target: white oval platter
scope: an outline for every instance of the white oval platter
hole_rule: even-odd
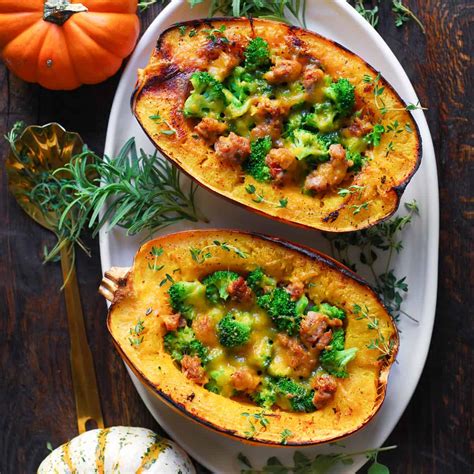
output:
[[[394,262],[396,275],[406,275],[410,291],[402,309],[419,320],[418,324],[406,318],[400,320],[401,344],[398,359],[391,372],[386,400],[376,418],[365,428],[336,446],[324,446],[302,449],[309,457],[320,453],[357,452],[381,446],[393,430],[404,411],[418,383],[428,352],[434,320],[437,289],[439,219],[438,182],[434,150],[427,122],[421,109],[413,112],[422,136],[423,152],[422,165],[406,190],[401,203],[416,199],[420,208],[420,215],[404,233],[404,249]],[[407,103],[418,103],[416,94],[404,70],[381,36],[343,0],[308,0],[306,19],[308,28],[338,42],[362,57],[383,74]],[[255,467],[261,467],[269,457],[276,456],[290,465],[294,448],[271,448],[250,446],[211,431],[174,412],[157,399],[129,372],[141,398],[158,423],[193,457],[213,472],[222,473],[240,472],[241,466],[236,456],[240,451],[247,456]],[[160,34],[165,28],[176,22],[206,17],[207,6],[201,6],[190,9],[185,0],[173,0],[152,23],[141,39],[123,74],[116,93],[109,120],[105,150],[105,155],[114,156],[129,137],[135,136],[138,145],[150,153],[155,149],[131,114],[130,99],[136,80],[136,70],[145,66]],[[294,228],[253,214],[202,189],[198,193],[198,206],[210,220],[209,227],[229,227],[272,234],[311,246],[324,252],[329,252],[328,242],[318,232]],[[143,240],[143,236],[128,237],[123,230],[116,228],[111,231],[100,233],[101,268],[105,271],[112,266],[130,266],[134,255]],[[340,465],[332,469],[334,473],[354,473],[367,461],[360,455],[352,465]],[[183,223],[166,229],[163,233],[205,226]]]

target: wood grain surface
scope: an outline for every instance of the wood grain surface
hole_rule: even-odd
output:
[[[472,124],[472,24],[473,2],[458,0],[407,0],[426,27],[426,35],[412,22],[400,30],[394,26],[389,2],[383,2],[379,31],[393,50],[408,73],[423,104],[429,108],[427,115],[436,150],[440,185],[441,215],[439,291],[435,328],[427,363],[418,387],[406,411],[386,444],[397,444],[399,448],[379,457],[395,473],[472,473],[472,367],[473,355],[472,304],[474,220]],[[33,473],[47,453],[46,442],[58,446],[76,434],[75,411],[69,363],[69,344],[64,301],[60,291],[61,273],[59,264],[41,264],[43,247],[53,245],[53,237],[26,217],[7,191],[6,174],[2,165],[0,183],[0,474]],[[56,120],[69,129],[79,132],[91,148],[98,152],[103,150],[107,120],[119,75],[100,85],[81,88],[72,92],[52,92],[18,80],[0,64],[0,137],[20,118],[29,124],[42,124]],[[135,425],[161,431],[139,398],[108,336],[105,325],[106,305],[97,292],[101,276],[98,241],[87,240],[93,252],[93,259],[79,254],[78,271],[88,335],[95,361],[106,425]],[[160,10],[156,5],[141,15],[143,31]],[[0,140],[0,158],[5,161],[8,146]]]

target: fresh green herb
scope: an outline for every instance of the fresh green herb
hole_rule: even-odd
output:
[[[254,194],[256,191],[256,189],[254,185],[250,184],[248,184],[245,188],[247,193],[250,194]]]
[[[164,268],[164,265],[157,265],[157,259],[162,255],[164,251],[162,247],[158,248],[154,246],[153,246],[150,253],[154,258],[153,264],[152,265],[149,261],[148,265],[148,269],[155,271],[159,271]]]
[[[243,259],[247,258],[247,254],[239,248],[229,244],[226,241],[222,242],[215,239],[212,244],[205,247],[201,249],[191,247],[190,250],[191,256],[194,261],[200,264],[205,262],[208,259],[212,257],[212,255],[209,249],[217,247],[222,249],[228,252],[234,252],[238,256]]]
[[[143,341],[144,337],[142,333],[143,333],[145,329],[143,320],[139,319],[136,324],[133,328],[130,328],[129,332],[130,334],[129,341],[132,346],[139,346]]]
[[[385,151],[385,158],[387,158],[391,152],[393,152],[395,149],[394,145],[392,141],[390,141],[387,145]]]
[[[140,0],[138,4],[138,9],[139,7],[140,12],[143,12],[153,5],[158,4],[156,3],[161,3],[162,0]]]
[[[364,0],[355,0],[355,8],[358,13],[375,28],[379,22],[379,7],[375,6],[372,8],[367,8],[364,4]]]
[[[364,309],[360,307],[360,305],[355,304],[353,307],[353,311],[356,316],[356,320],[367,320],[367,325],[368,329],[377,331],[377,335],[367,346],[368,349],[378,350],[381,353],[377,359],[380,360],[390,357],[392,353],[394,345],[394,340],[391,339],[387,341],[381,330],[378,318],[370,316],[368,307],[366,305]]]
[[[339,188],[338,193],[339,196],[344,197],[348,197],[346,196],[357,194],[359,199],[362,197],[362,194],[366,187],[367,186],[353,185],[352,185],[348,187],[350,188]]]
[[[47,441],[46,444],[46,449],[51,452],[54,450],[54,449],[51,442],[49,441]]]
[[[306,0],[211,0],[208,17],[213,17],[217,13],[227,16],[240,17],[259,17],[283,22],[287,23],[291,23],[291,17],[298,21],[302,27],[306,27],[305,14]],[[191,7],[203,3],[205,0],[187,0]]]
[[[390,111],[403,111],[424,110],[428,110],[421,106],[419,102],[417,104],[409,103],[406,107],[402,108],[388,108],[382,96],[385,91],[385,87],[381,85],[381,75],[379,72],[375,78],[367,74],[363,75],[363,82],[369,84],[373,86],[373,91],[374,101],[377,108],[383,115]]]
[[[404,205],[408,213],[403,216],[398,216],[365,230],[351,233],[337,235],[324,233],[324,237],[330,241],[333,256],[352,269],[357,272],[359,264],[367,266],[372,276],[374,287],[389,311],[397,321],[402,313],[416,322],[416,320],[401,309],[404,294],[409,290],[406,281],[406,277],[398,278],[395,274],[392,264],[394,255],[400,253],[403,248],[403,242],[400,236],[401,232],[411,223],[413,218],[419,214],[419,210],[415,200]],[[380,254],[385,258],[382,272],[377,272],[375,266]],[[357,254],[359,262],[357,266],[354,261]]]
[[[248,194],[255,195],[255,197],[251,200],[256,203],[261,203],[263,202],[274,206],[278,208],[286,208],[288,204],[288,198],[281,198],[278,203],[273,202],[266,199],[264,197],[263,191],[258,192],[255,186],[251,184],[247,184],[249,185],[246,185],[245,189]]]
[[[363,210],[367,210],[369,206],[370,202],[368,202],[368,201],[358,205],[355,204],[349,207],[352,209],[353,209],[353,215],[357,215],[358,214]]]
[[[369,468],[369,474],[389,474],[389,469],[378,461],[378,455],[382,452],[396,449],[396,446],[389,446],[376,449],[372,449],[364,451],[351,453],[327,454],[321,454],[317,455],[313,458],[309,458],[307,455],[300,451],[295,451],[293,458],[293,464],[290,466],[286,466],[276,457],[269,458],[263,468],[259,469],[253,468],[249,460],[244,455],[239,455],[238,458],[246,468],[240,470],[241,474],[325,474],[329,472],[331,468],[340,463],[348,465],[354,462],[353,458],[357,456],[366,456],[368,460],[374,461]],[[373,465],[378,470],[374,472]]]
[[[212,43],[216,43],[218,41],[222,42],[220,43],[228,44],[229,42],[228,38],[227,38],[222,34],[224,33],[226,29],[226,25],[222,25],[220,28],[216,29],[206,29],[202,30],[207,36],[207,38],[211,40]]]
[[[159,158],[156,153],[152,155],[146,154],[142,149],[138,155],[134,139],[130,139],[124,146],[114,160],[107,157],[102,159],[90,152],[79,155],[55,173],[67,176],[61,184],[61,197],[65,200],[60,225],[61,231],[67,224],[67,216],[71,210],[77,209],[79,216],[71,233],[70,240],[76,240],[84,228],[93,229],[93,236],[97,235],[101,228],[109,229],[117,225],[126,229],[130,236],[146,230],[150,235],[157,230],[183,220],[195,222],[199,220],[194,201],[196,185],[190,183],[188,192],[182,190],[179,171],[166,161]],[[100,215],[107,203],[107,210]]]
[[[167,273],[166,272],[165,277],[163,280],[162,279],[159,285],[161,287],[165,285],[166,283],[170,282],[172,284],[174,283],[174,279]]]
[[[400,123],[397,121],[399,120],[396,120],[387,125],[386,130],[386,132],[390,132],[396,135],[397,135],[403,132],[403,128],[401,128]]]
[[[380,10],[379,8],[380,0],[370,0],[370,5],[367,6],[368,0],[354,0],[354,7],[359,14],[375,28],[378,27]],[[414,20],[421,29],[423,33],[425,33],[425,29],[422,23],[414,13],[400,0],[391,0],[393,14],[396,27],[401,27],[410,20]]]
[[[384,132],[385,134],[385,128],[384,126],[380,124],[376,124],[373,128],[373,129],[366,137],[367,140],[369,144],[371,144],[375,147],[380,145],[381,139]]]
[[[160,114],[159,113],[152,115],[151,115],[148,117],[156,123],[158,124],[161,123],[162,119]]]
[[[196,29],[191,29],[188,36],[192,38],[192,37],[196,36],[198,32],[197,31]]]
[[[186,26],[183,25],[179,27],[179,31],[182,37],[183,36],[184,36],[186,32]]]
[[[421,29],[424,34],[426,33],[425,28],[421,21],[419,19],[408,7],[403,4],[403,1],[399,0],[392,0],[392,10],[395,16],[395,26],[400,27],[410,20],[414,20],[418,25]]]
[[[74,254],[74,243],[88,253],[90,253],[80,238],[84,230],[90,229],[95,237],[101,228],[109,229],[117,225],[126,229],[128,234],[133,235],[146,230],[150,235],[155,231],[183,220],[195,222],[206,219],[199,216],[195,203],[196,184],[190,183],[187,191],[180,183],[181,176],[179,171],[166,161],[159,158],[157,154],[150,155],[141,150],[138,154],[134,138],[127,141],[115,158],[100,157],[88,150],[76,156],[62,168],[50,173],[30,173],[28,178],[32,183],[32,189],[26,196],[41,212],[57,236],[58,241],[45,257],[45,261],[54,261],[63,247],[68,246]],[[18,156],[15,144],[24,128],[24,124],[16,123],[6,137],[17,160],[22,164],[28,163],[32,158],[26,155]]]
[[[289,429],[285,428],[281,433],[281,444],[286,445],[289,437],[293,434]]]
[[[246,412],[240,414],[248,419],[249,423],[249,429],[244,433],[248,439],[252,437],[259,431],[262,430],[266,430],[267,426],[269,425],[270,421],[266,416],[270,416],[263,411],[262,412],[251,414]],[[257,422],[260,426],[260,429],[257,425]]]

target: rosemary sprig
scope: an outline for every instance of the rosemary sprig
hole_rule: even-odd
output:
[[[353,453],[323,454],[316,455],[314,458],[309,458],[306,454],[300,451],[295,451],[293,458],[293,464],[290,466],[286,466],[276,457],[269,458],[262,469],[253,468],[248,458],[239,452],[238,458],[245,468],[240,471],[243,474],[258,474],[262,473],[289,474],[325,474],[333,467],[340,463],[348,465],[353,464],[355,456],[365,455],[368,460],[373,461],[369,469],[369,473],[384,473],[389,474],[389,468],[378,462],[378,457],[379,453],[395,449],[398,446],[390,446]]]
[[[138,154],[133,137],[123,147],[115,159],[106,157],[102,159],[89,151],[78,156],[55,174],[64,173],[68,178],[67,183],[63,185],[63,193],[71,198],[62,215],[65,219],[71,209],[81,209],[81,219],[77,228],[81,230],[87,227],[92,230],[94,237],[102,227],[108,230],[117,225],[126,229],[129,235],[134,235],[144,231],[149,235],[158,230],[183,220],[195,222],[205,219],[199,216],[195,204],[196,185],[191,182],[187,190],[183,190],[180,181],[180,172],[168,162],[159,158],[156,153],[150,155],[141,150]]]
[[[109,229],[117,225],[126,229],[129,236],[145,231],[149,236],[155,231],[183,220],[195,222],[207,220],[199,214],[195,204],[196,185],[192,182],[186,187],[182,185],[180,172],[168,162],[159,158],[156,154],[150,155],[141,150],[138,154],[134,139],[130,138],[114,159],[106,157],[102,158],[88,150],[76,156],[62,168],[49,172],[33,173],[25,168],[25,173],[30,173],[25,178],[32,184],[31,190],[25,191],[27,199],[34,204],[45,218],[59,240],[51,250],[45,252],[45,262],[56,260],[62,248],[67,247],[74,261],[74,249],[75,243],[88,254],[88,250],[80,238],[84,230],[90,229],[95,237],[101,228]],[[17,123],[5,137],[13,150],[16,142],[24,128],[24,124]],[[16,157],[21,162],[22,157]]]
[[[374,287],[385,305],[394,318],[398,320],[401,313],[406,316],[415,321],[415,319],[401,309],[404,294],[409,290],[406,281],[406,277],[398,278],[392,266],[393,257],[403,250],[403,242],[399,234],[412,222],[413,217],[420,214],[416,201],[404,204],[408,213],[403,216],[398,216],[365,230],[344,234],[322,234],[330,243],[333,256],[352,269],[357,272],[359,264],[366,266],[371,273]],[[382,272],[377,272],[375,262],[384,257],[385,263],[382,267]],[[358,256],[359,263],[355,264],[354,255]]]
[[[306,0],[211,0],[209,14],[210,18],[218,13],[228,16],[241,17],[256,17],[269,19],[287,23],[291,23],[288,14],[297,19],[301,26],[306,27],[305,11],[306,9]],[[187,0],[191,3],[198,4],[205,0]]]

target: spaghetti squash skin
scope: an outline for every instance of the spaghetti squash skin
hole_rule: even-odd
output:
[[[142,382],[173,408],[193,420],[222,433],[250,443],[297,446],[318,444],[343,438],[360,429],[372,419],[381,406],[385,396],[388,374],[397,352],[399,342],[397,330],[390,316],[371,288],[348,269],[330,258],[311,249],[267,236],[226,230],[197,230],[172,234],[151,241],[142,246],[135,258],[133,266],[121,281],[108,314],[108,329],[121,356]],[[276,407],[264,410],[267,421],[266,427],[254,422],[256,429],[252,431],[250,421],[262,414],[262,408],[250,403],[216,394],[189,380],[166,350],[164,343],[167,316],[172,313],[168,292],[173,281],[194,281],[218,270],[228,270],[243,274],[247,274],[259,266],[265,273],[280,281],[301,281],[306,285],[310,299],[318,302],[329,301],[345,311],[347,319],[346,334],[347,347],[357,347],[357,356],[350,364],[348,377],[337,380],[338,387],[333,399],[321,409],[310,413],[296,413],[282,410]],[[377,338],[385,341],[390,349],[385,355],[370,346]],[[360,308],[378,322],[378,330],[370,328],[368,322],[356,308]],[[292,435],[283,440],[282,431]]]
[[[163,155],[204,187],[252,211],[290,224],[332,232],[354,231],[369,227],[389,217],[397,210],[403,191],[420,164],[421,158],[421,143],[417,125],[398,94],[375,70],[358,56],[332,41],[309,31],[268,20],[242,19],[201,20],[184,23],[171,27],[162,34],[147,66],[140,71],[137,86],[132,99],[133,112],[144,130]],[[355,87],[356,109],[365,111],[371,118],[371,123],[383,126],[387,132],[382,134],[380,144],[367,151],[369,159],[361,171],[350,176],[338,185],[323,193],[304,193],[301,186],[293,183],[280,185],[270,182],[259,182],[244,172],[240,164],[222,160],[204,138],[195,131],[197,120],[183,115],[184,105],[192,90],[190,78],[197,71],[221,71],[226,67],[220,55],[210,61],[208,53],[214,51],[211,31],[224,31],[225,38],[236,48],[244,49],[252,38],[263,38],[268,44],[271,51],[281,51],[291,45],[322,64],[324,71],[336,81],[341,78],[348,79]],[[358,191],[339,194],[340,188]],[[265,199],[256,199],[256,193]],[[375,90],[383,92],[376,96]]]

